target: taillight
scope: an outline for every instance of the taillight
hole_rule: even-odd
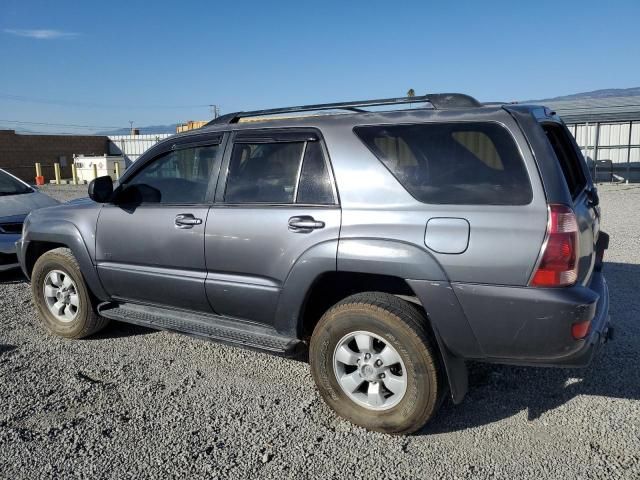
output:
[[[542,248],[539,264],[530,282],[530,286],[543,287],[558,287],[571,285],[576,282],[578,273],[578,227],[575,215],[571,208],[563,205],[551,204],[549,208],[547,235]]]

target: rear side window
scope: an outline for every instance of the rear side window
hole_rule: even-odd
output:
[[[512,137],[504,127],[493,123],[436,123],[427,124],[355,127],[355,133],[385,165],[402,185],[418,200],[425,203],[445,204],[524,205],[532,200],[532,190],[522,158]]]
[[[570,192],[573,198],[577,197],[586,186],[587,181],[579,158],[563,126],[551,123],[544,123],[542,126],[558,160]]]

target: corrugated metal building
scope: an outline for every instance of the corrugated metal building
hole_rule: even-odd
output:
[[[594,98],[585,98],[570,100],[549,100],[538,102],[555,110],[567,124],[583,152],[592,164],[603,161],[611,161],[615,173],[631,181],[640,181],[640,96]]]
[[[144,134],[140,135],[114,135],[108,136],[110,142],[110,154],[115,155],[123,155],[132,162],[138,159],[139,156],[154,145],[160,141],[171,136],[173,134]]]

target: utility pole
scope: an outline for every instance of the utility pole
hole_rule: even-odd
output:
[[[218,105],[214,104],[210,104],[212,105],[209,105],[211,112],[212,117],[213,115],[213,119],[214,119],[218,118],[220,114],[220,110]]]

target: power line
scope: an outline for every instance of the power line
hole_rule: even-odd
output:
[[[57,128],[58,127],[73,128],[94,130],[124,130],[128,132],[130,131],[130,127],[122,126],[111,126],[89,125],[69,124],[42,122],[19,121],[15,120],[4,120],[0,119],[0,124],[8,124],[8,126],[13,126],[16,131],[22,131],[28,133],[59,133],[56,131],[38,131],[28,130],[23,127],[25,125],[29,126],[32,125],[36,126]],[[157,126],[149,126],[147,127],[135,127],[142,133],[157,133]],[[172,123],[166,125],[162,125],[159,127],[171,127]],[[74,134],[69,132],[60,132],[63,134]]]
[[[68,124],[41,122],[20,121],[12,120],[0,119],[0,123],[6,123],[22,125],[38,125],[42,126],[65,127],[79,128],[98,129],[116,129],[127,128],[123,126],[110,126],[90,125]]]
[[[45,135],[76,136],[104,136],[106,135],[92,133],[76,132],[52,131],[27,130],[26,130],[16,130],[16,134],[25,135]]]
[[[134,105],[128,104],[124,105],[112,104],[103,104],[99,103],[49,99],[3,93],[0,93],[0,99],[5,100],[29,103],[34,103],[54,105],[69,107],[96,108],[105,108],[110,109],[112,108],[121,109],[125,108],[130,109],[177,109],[200,108],[209,108],[209,104],[175,105]]]

